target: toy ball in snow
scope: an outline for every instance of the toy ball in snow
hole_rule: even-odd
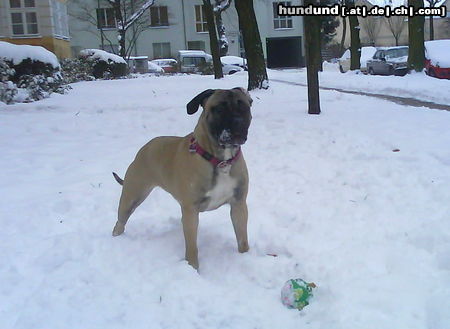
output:
[[[281,298],[282,302],[286,307],[291,308],[295,308],[301,310],[308,304],[311,297],[313,297],[312,289],[317,286],[313,283],[308,283],[301,279],[291,279],[286,282],[282,289],[281,294]]]

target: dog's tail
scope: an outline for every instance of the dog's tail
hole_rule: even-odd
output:
[[[123,179],[122,179],[114,172],[112,172],[113,175],[116,181],[121,185],[123,185]]]

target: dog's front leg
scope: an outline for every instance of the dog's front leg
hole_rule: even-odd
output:
[[[191,266],[197,269],[199,268],[198,255],[197,241],[197,237],[199,218],[199,211],[190,207],[182,207],[182,221],[185,240],[185,258]]]
[[[231,203],[231,212],[230,212],[233,225],[236,237],[239,252],[243,253],[248,251],[249,249],[247,233],[247,228],[248,214],[247,205],[244,200],[239,200]]]

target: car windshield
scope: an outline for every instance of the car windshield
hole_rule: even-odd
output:
[[[386,52],[386,58],[397,58],[401,57],[408,56],[408,48],[398,48],[396,49],[391,49],[387,51]]]
[[[184,57],[183,60],[183,65],[186,66],[197,66],[206,62],[205,58],[201,57]]]

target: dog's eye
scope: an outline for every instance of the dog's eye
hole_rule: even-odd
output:
[[[222,114],[225,110],[226,109],[222,106],[215,106],[217,107],[213,107],[215,108],[213,109],[215,113],[220,114]]]

